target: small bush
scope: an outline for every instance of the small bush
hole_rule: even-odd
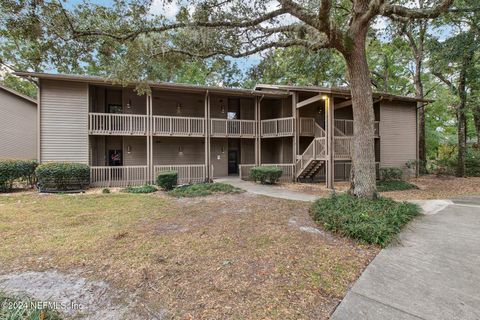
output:
[[[206,196],[211,195],[215,193],[222,193],[226,194],[231,193],[237,193],[242,192],[242,190],[233,186],[229,184],[223,183],[199,183],[201,184],[196,184],[178,187],[168,193],[171,195],[177,197],[193,197]]]
[[[85,164],[64,162],[52,162],[48,163],[40,164],[35,171],[40,191],[66,191],[83,189],[89,185],[90,181],[90,170],[89,166]]]
[[[380,179],[383,181],[395,181],[402,180],[403,174],[403,172],[401,168],[393,167],[389,167],[391,168],[380,168]]]
[[[178,173],[177,171],[164,171],[159,173],[156,179],[156,184],[165,190],[171,190],[177,185]]]
[[[381,181],[377,182],[377,191],[380,192],[397,191],[414,189],[418,189],[416,185],[410,183],[405,181]]]
[[[0,191],[10,191],[13,187],[14,182],[20,180],[26,183],[32,188],[35,183],[35,170],[38,164],[35,160],[0,160]]]
[[[122,190],[123,192],[132,193],[152,193],[157,191],[157,189],[155,186],[149,185],[145,185],[143,186],[139,186],[133,187],[135,186],[130,186]]]
[[[250,176],[253,181],[259,181],[263,184],[267,183],[270,184],[274,184],[278,182],[278,180],[281,176],[283,174],[283,170],[277,167],[271,166],[260,166],[258,167],[253,167],[250,172]]]
[[[105,188],[103,190],[102,188],[102,193],[105,194],[110,194],[111,193],[110,190],[111,189]]]
[[[385,198],[381,198],[373,200],[359,198],[346,194],[318,200],[313,206],[312,211],[314,219],[326,229],[336,233],[350,237],[371,244],[377,244],[383,247],[387,245],[402,228],[406,224],[414,217],[419,214],[419,209],[417,205],[405,202],[397,202],[391,199]]]

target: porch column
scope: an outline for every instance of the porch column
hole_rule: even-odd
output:
[[[204,149],[205,155],[205,170],[207,180],[209,181],[213,178],[211,170],[210,144],[210,98],[209,91],[206,91],[205,95],[204,112],[204,119],[205,141],[205,151]]]
[[[257,120],[258,130],[258,161],[257,166],[260,166],[262,163],[262,158],[261,156],[262,152],[261,145],[262,141],[261,122],[261,101],[263,100],[263,96],[259,97],[261,98],[257,98],[258,100],[258,105],[257,109],[258,109],[257,117],[258,121]]]
[[[327,128],[326,132],[327,148],[326,185],[327,188],[332,189],[334,188],[334,152],[335,154],[334,145],[334,112],[333,97],[330,95],[325,97],[325,110],[326,128]]]
[[[153,122],[152,113],[153,115],[152,108],[152,96],[151,92],[146,94],[147,106],[147,161],[147,172],[148,182],[152,183],[155,181],[153,165],[153,144],[152,129],[153,125],[152,120]]]
[[[294,132],[292,149],[293,155],[293,164],[296,164],[297,160],[297,156],[299,153],[299,135],[300,137],[299,110],[298,111],[297,108],[298,96],[296,92],[293,92],[292,97],[292,115],[294,118]]]
[[[258,151],[260,131],[259,120],[258,116],[259,98],[255,96],[254,103],[254,116],[256,132],[255,137],[254,143],[255,143],[254,147],[255,159],[255,166],[258,166],[259,162],[259,153]]]

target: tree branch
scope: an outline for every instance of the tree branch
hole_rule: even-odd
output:
[[[396,16],[403,17],[411,19],[430,19],[438,17],[441,14],[449,10],[450,6],[453,4],[454,0],[443,0],[443,2],[438,5],[428,9],[410,8],[398,5],[384,4],[381,6],[379,11],[380,15],[387,16],[387,17]]]

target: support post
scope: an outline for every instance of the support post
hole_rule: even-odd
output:
[[[146,97],[147,103],[147,181],[151,183],[155,180],[154,176],[153,153],[153,138],[152,134],[153,120],[152,94],[148,92]]]
[[[296,92],[292,92],[292,115],[294,119],[293,124],[293,134],[294,132],[293,141],[292,151],[293,155],[293,164],[295,165],[297,161],[297,156],[299,153],[299,135],[300,137],[299,111],[297,108],[298,96]],[[296,172],[294,172],[295,176]]]
[[[259,98],[255,96],[254,103],[254,115],[255,125],[255,141],[254,139],[255,144],[254,149],[255,147],[255,166],[258,166],[259,162],[259,149],[258,151],[259,145],[259,138],[260,134],[259,121],[258,115],[259,103]]]
[[[326,138],[327,142],[327,158],[326,165],[327,163],[326,172],[326,187],[330,189],[334,189],[334,151],[335,153],[334,146],[334,112],[333,97],[330,95],[325,97],[324,102],[325,100],[325,115],[327,131],[327,134]]]
[[[204,123],[205,145],[205,165],[206,179],[210,182],[213,178],[213,174],[211,169],[210,146],[210,122],[211,124],[210,117],[210,95],[208,90],[205,94],[205,103],[204,108],[205,106],[204,115]]]

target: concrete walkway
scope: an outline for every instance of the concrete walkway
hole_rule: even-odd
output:
[[[288,190],[277,186],[271,185],[264,185],[247,181],[242,180],[237,177],[230,177],[224,178],[215,179],[215,182],[222,182],[227,183],[251,193],[284,199],[293,200],[312,202],[318,199],[319,197],[314,195]]]
[[[434,214],[424,215],[413,221],[401,235],[399,243],[382,250],[367,268],[332,315],[332,320],[355,319],[406,319],[450,319],[480,319],[480,196],[455,200],[444,209]]]

